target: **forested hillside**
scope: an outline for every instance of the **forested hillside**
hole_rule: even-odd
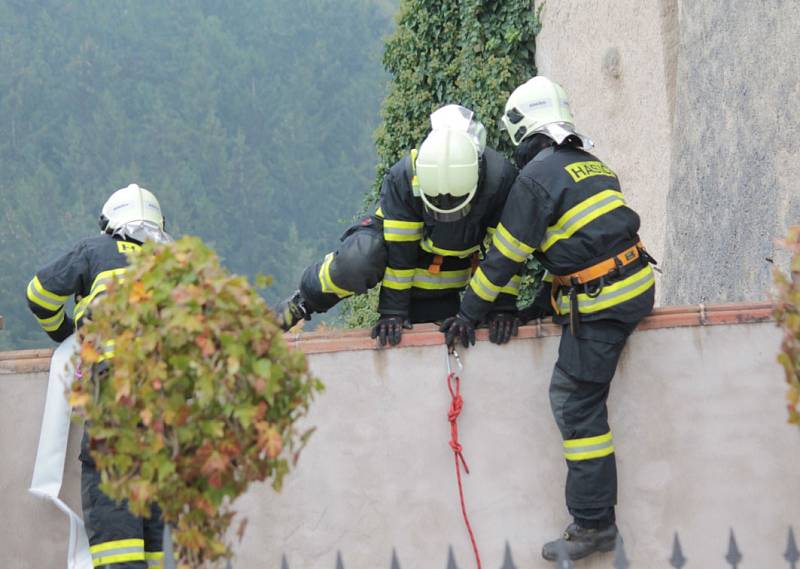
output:
[[[135,181],[159,196],[171,234],[198,234],[216,249],[233,272],[273,274],[272,300],[291,291],[303,267],[318,254],[331,247],[372,183],[376,159],[372,136],[387,81],[381,66],[382,38],[391,31],[395,2],[372,0],[236,0],[177,0],[165,2],[138,0],[0,0],[0,314],[6,317],[6,330],[0,333],[0,350],[50,344],[24,306],[24,290],[35,269],[83,236],[95,232],[100,207],[113,190]]]

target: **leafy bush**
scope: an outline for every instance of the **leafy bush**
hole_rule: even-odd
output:
[[[789,229],[789,235],[781,242],[789,251],[791,255],[789,274],[785,275],[778,268],[774,272],[774,278],[777,289],[775,316],[784,333],[778,360],[784,368],[786,381],[789,385],[787,396],[788,404],[789,422],[800,426],[800,226],[795,226]]]
[[[80,354],[82,370],[98,364],[108,340],[114,340],[114,357],[107,376],[94,383],[89,372],[73,384],[70,398],[79,416],[87,421],[91,452],[103,477],[102,491],[116,499],[127,499],[134,515],[147,516],[151,501],[162,507],[165,520],[173,524],[176,555],[184,567],[197,568],[231,553],[225,537],[233,518],[232,501],[254,481],[269,479],[277,490],[311,431],[300,432],[295,421],[305,414],[314,395],[323,385],[309,374],[304,355],[287,347],[267,305],[243,277],[230,274],[220,266],[217,256],[197,238],[186,237],[171,245],[146,245],[133,256],[124,280],[112,282],[105,297],[93,307],[92,320],[85,325]]]

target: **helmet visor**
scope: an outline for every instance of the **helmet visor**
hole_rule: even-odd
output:
[[[113,235],[135,240],[141,243],[149,242],[162,243],[170,243],[174,241],[172,237],[162,229],[161,225],[150,221],[140,220],[127,223],[114,230]]]
[[[479,121],[474,118],[474,113],[469,109],[460,105],[450,104],[442,107],[430,115],[431,126],[432,130],[448,128],[465,132],[469,135],[476,147],[479,155],[483,154],[486,144],[486,133],[484,125]]]

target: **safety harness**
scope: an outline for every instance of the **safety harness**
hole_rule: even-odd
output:
[[[578,332],[580,318],[578,302],[579,287],[582,287],[584,293],[591,298],[596,298],[602,291],[607,278],[614,278],[618,276],[623,268],[639,260],[655,265],[658,263],[646,250],[639,240],[636,245],[630,247],[615,255],[585,269],[565,275],[552,275],[551,303],[556,314],[560,314],[557,298],[560,287],[569,287],[567,292],[570,302],[570,330],[573,336]]]

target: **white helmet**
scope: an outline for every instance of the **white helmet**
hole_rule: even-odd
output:
[[[579,137],[584,148],[589,149],[594,145],[589,138],[576,132],[568,98],[563,88],[558,84],[543,76],[535,76],[514,90],[507,101],[504,114],[501,120],[515,146],[520,144],[525,139],[537,133],[544,134],[560,145],[569,136]]]
[[[158,201],[151,192],[134,183],[113,193],[103,206],[100,221],[101,230],[106,233],[136,240],[142,243],[146,241],[167,242],[173,240],[164,230],[165,220]]]
[[[420,196],[426,207],[434,213],[434,217],[446,221],[449,215],[458,213],[457,218],[467,214],[466,208],[476,194],[479,176],[479,152],[472,135],[461,129],[441,127],[432,130],[423,142],[416,157],[415,170]]]
[[[474,114],[472,110],[457,104],[448,104],[438,109],[430,115],[431,128],[434,130],[445,128],[450,128],[466,132],[472,139],[477,148],[480,155],[482,155],[486,145],[486,131],[484,126],[481,122],[474,118]]]

